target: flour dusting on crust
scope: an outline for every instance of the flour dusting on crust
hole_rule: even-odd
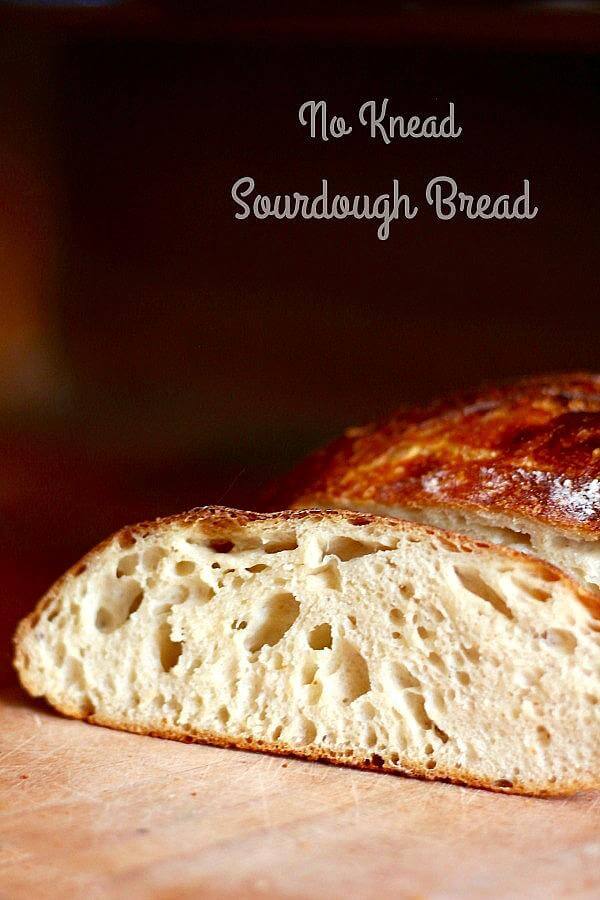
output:
[[[555,480],[551,488],[550,495],[552,502],[561,508],[572,517],[582,522],[589,521],[600,515],[600,479],[595,478],[590,481],[577,484],[572,478],[560,479]]]
[[[600,537],[600,376],[582,373],[526,379],[500,387],[489,387],[413,409],[404,409],[375,425],[347,431],[345,436],[306,460],[279,485],[267,502],[277,508],[315,505],[357,507],[368,504],[377,509],[420,509],[434,506],[473,512],[518,517],[538,524],[550,525],[589,541]]]

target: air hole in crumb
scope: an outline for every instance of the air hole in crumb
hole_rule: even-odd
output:
[[[196,565],[193,561],[189,560],[180,560],[175,567],[175,571],[177,575],[182,576],[187,576],[193,573],[196,569]]]
[[[545,602],[550,599],[551,595],[549,591],[540,588],[519,578],[513,577],[513,581],[516,586],[533,599],[541,602]]]
[[[411,599],[414,595],[415,591],[413,586],[411,583],[407,583],[399,587],[399,591],[402,596],[406,599]]]
[[[307,702],[312,705],[317,703],[321,697],[323,692],[323,687],[321,683],[313,681],[308,687],[307,698]]]
[[[393,668],[393,673],[398,685],[401,689],[414,688],[420,688],[420,683],[402,663],[396,663]]]
[[[254,621],[244,644],[250,653],[256,653],[265,645],[273,646],[279,642],[296,620],[300,611],[300,604],[291,593],[281,593],[270,598],[260,611],[255,622]]]
[[[509,619],[513,619],[513,614],[511,610],[499,593],[492,588],[480,575],[475,569],[455,566],[454,570],[462,586],[468,591],[488,603],[498,612]]]
[[[429,755],[433,754],[434,750],[433,746],[429,743],[425,746],[424,750],[425,754]]]
[[[468,660],[474,664],[477,664],[480,660],[480,654],[476,646],[467,647],[463,646],[463,652],[465,656]]]
[[[302,683],[305,685],[310,685],[313,681],[317,671],[317,665],[311,662],[307,662],[304,666],[302,672]]]
[[[500,779],[496,781],[495,780],[494,784],[496,787],[505,788],[512,788],[514,783],[509,780],[505,779]]]
[[[268,568],[268,566],[264,564],[257,564],[247,568],[246,571],[250,572],[251,573],[258,573]]]
[[[220,706],[218,713],[218,718],[221,724],[225,726],[228,722],[230,718],[230,714],[226,706]]]
[[[435,668],[442,672],[446,672],[446,667],[444,662],[436,652],[432,652],[428,655],[428,659]]]
[[[555,572],[550,569],[540,569],[537,574],[544,581],[550,583],[554,583],[560,580],[561,576],[558,572]]]
[[[457,679],[461,685],[465,686],[470,685],[471,679],[468,673],[463,671],[457,671]]]
[[[573,653],[577,645],[577,640],[571,632],[561,629],[549,629],[541,636],[553,647],[564,654],[569,655]]]
[[[451,552],[460,552],[459,546],[448,538],[443,535],[438,535],[438,541],[443,547]]]
[[[389,614],[390,621],[395,625],[400,626],[404,623],[405,620],[404,615],[401,610],[397,608],[392,608]]]
[[[538,742],[543,746],[549,745],[551,741],[551,735],[544,725],[539,725],[536,730]]]
[[[62,642],[57,645],[55,653],[55,662],[58,667],[60,667],[63,665],[66,654],[66,646]]]
[[[140,589],[134,596],[132,600],[128,610],[127,617],[131,616],[134,613],[139,609],[143,600],[144,594],[143,590]]]
[[[429,759],[426,764],[426,768],[430,770],[435,769],[437,765],[436,761],[432,759]]]
[[[125,556],[120,559],[116,571],[117,578],[120,578],[124,576],[130,576],[134,574],[138,561],[138,554],[134,553]]]
[[[138,581],[128,578],[124,581],[119,583],[119,591],[107,597],[96,613],[95,623],[98,630],[104,633],[109,633],[121,627],[133,613],[138,610],[143,600],[144,593]]]
[[[329,589],[339,591],[341,588],[341,579],[338,566],[338,561],[330,560],[323,568],[322,570],[314,573],[309,576],[309,585],[319,588]]]
[[[232,622],[231,628],[235,630],[244,630],[247,626],[247,621],[243,620],[237,620],[237,619]]]
[[[369,702],[365,702],[362,707],[362,711],[365,717],[369,719],[373,718],[376,714],[376,710],[374,706]]]
[[[272,734],[272,739],[273,741],[277,741],[280,737],[282,732],[282,727],[283,726],[280,725],[276,726]]]
[[[59,606],[57,605],[48,612],[46,617],[47,621],[51,623],[55,620],[59,613]]]
[[[427,713],[425,706],[425,701],[423,696],[419,693],[410,690],[406,692],[406,704],[412,714],[415,721],[423,730],[429,730],[433,728],[434,724]]]
[[[417,630],[420,638],[425,642],[433,635],[429,630],[422,626],[419,626]]]
[[[445,713],[446,709],[446,703],[445,698],[441,690],[435,690],[432,695],[431,700],[432,703],[438,713]]]
[[[183,647],[183,643],[171,640],[171,629],[169,624],[165,622],[160,625],[158,632],[158,642],[161,666],[165,672],[169,672],[177,663],[181,655]]]
[[[305,733],[305,739],[307,743],[312,743],[315,739],[317,734],[317,730],[315,725],[311,720],[307,720],[306,724]]]
[[[107,633],[113,630],[112,625],[112,617],[106,608],[100,607],[97,611],[95,621],[96,628],[100,631]]]
[[[377,734],[374,728],[371,726],[367,729],[366,740],[365,738],[366,745],[369,749],[377,745]]]
[[[146,569],[151,571],[155,571],[159,563],[167,554],[167,550],[161,546],[152,546],[145,550],[142,557],[143,563]]]
[[[77,688],[82,689],[85,687],[85,679],[83,667],[80,661],[73,657],[68,657],[65,664],[65,680],[76,686]]]
[[[233,542],[229,540],[225,539],[214,539],[209,542],[208,547],[209,545],[210,549],[217,553],[224,554],[231,552],[233,550],[234,546]]]
[[[339,667],[329,680],[332,691],[336,694],[343,704],[349,704],[370,690],[371,686],[367,662],[356,648],[347,641],[343,640],[337,644],[335,653],[339,654]]]
[[[192,594],[193,600],[203,605],[207,603],[215,597],[215,589],[200,579],[195,579],[192,585]]]
[[[118,540],[119,546],[123,549],[130,549],[136,542],[136,540],[132,533],[129,529],[126,529],[118,535]]]
[[[353,615],[349,615],[348,617],[348,621],[349,621],[352,627],[356,627],[357,623],[357,618]]]
[[[310,647],[314,650],[321,650],[326,648],[331,649],[332,645],[332,636],[331,627],[329,623],[324,623],[312,629],[308,636],[308,642]]]
[[[278,537],[266,542],[263,546],[264,551],[268,554],[272,554],[281,552],[294,550],[298,548],[298,544],[295,534],[283,535],[285,536]]]
[[[449,738],[448,734],[443,731],[438,725],[434,723],[433,728],[434,732],[441,741],[444,744],[448,742]]]
[[[390,761],[393,765],[397,765],[399,762],[399,755],[397,752],[393,752],[390,756]]]
[[[291,743],[299,745],[306,745],[314,742],[317,735],[317,730],[314,723],[300,714],[291,724],[286,730],[286,737]]]
[[[83,564],[78,565],[74,571],[73,570],[73,574],[76,578],[77,577],[83,574],[87,569],[87,565],[85,563],[81,563]]]
[[[383,549],[382,545],[370,544],[347,537],[337,537],[329,540],[325,552],[327,554],[331,554],[337,557],[340,561],[345,562],[371,554],[378,550]]]

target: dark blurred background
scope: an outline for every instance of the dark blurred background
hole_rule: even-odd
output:
[[[127,522],[209,502],[247,506],[272,476],[346,426],[369,420],[405,402],[484,380],[553,369],[598,368],[598,60],[600,17],[597,3],[371,4],[367,15],[348,5],[343,15],[306,3],[296,9],[235,4],[223,16],[217,4],[191,3],[0,4],[0,445],[0,585],[6,632],[52,578],[107,532]],[[530,222],[438,221],[426,210],[411,222],[394,222],[388,242],[377,241],[373,222],[236,222],[230,192],[235,179],[250,174],[262,192],[317,191],[324,176],[338,192],[381,194],[396,176],[406,191],[420,197],[429,178],[449,174],[468,192],[518,193],[526,176],[541,213]],[[457,141],[371,142],[362,129],[339,142],[312,142],[297,121],[298,106],[306,99],[327,99],[332,110],[351,118],[362,100],[389,96],[393,113],[438,114],[453,100],[464,135]]]

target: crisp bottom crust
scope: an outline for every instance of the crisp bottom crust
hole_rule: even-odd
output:
[[[519,782],[512,779],[510,786],[504,786],[500,783],[478,777],[463,770],[436,767],[433,772],[424,766],[401,757],[396,766],[388,765],[380,756],[364,757],[319,748],[307,749],[295,748],[286,744],[226,736],[209,731],[182,730],[178,731],[134,724],[107,718],[94,713],[88,714],[47,700],[51,706],[65,716],[115,730],[156,738],[208,745],[217,747],[285,757],[374,772],[413,777],[420,779],[482,789],[492,792],[541,798],[564,797],[583,791],[596,789],[599,785],[581,782],[572,782],[553,785],[547,784],[543,785]]]

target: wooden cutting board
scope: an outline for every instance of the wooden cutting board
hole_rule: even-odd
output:
[[[541,800],[497,795],[477,790],[246,753],[128,735],[61,718],[40,703],[30,702],[16,687],[2,691],[0,709],[0,894],[1,898],[108,897],[146,898],[215,897],[396,897],[405,898],[496,897],[600,897],[600,793],[590,793],[564,800]]]

